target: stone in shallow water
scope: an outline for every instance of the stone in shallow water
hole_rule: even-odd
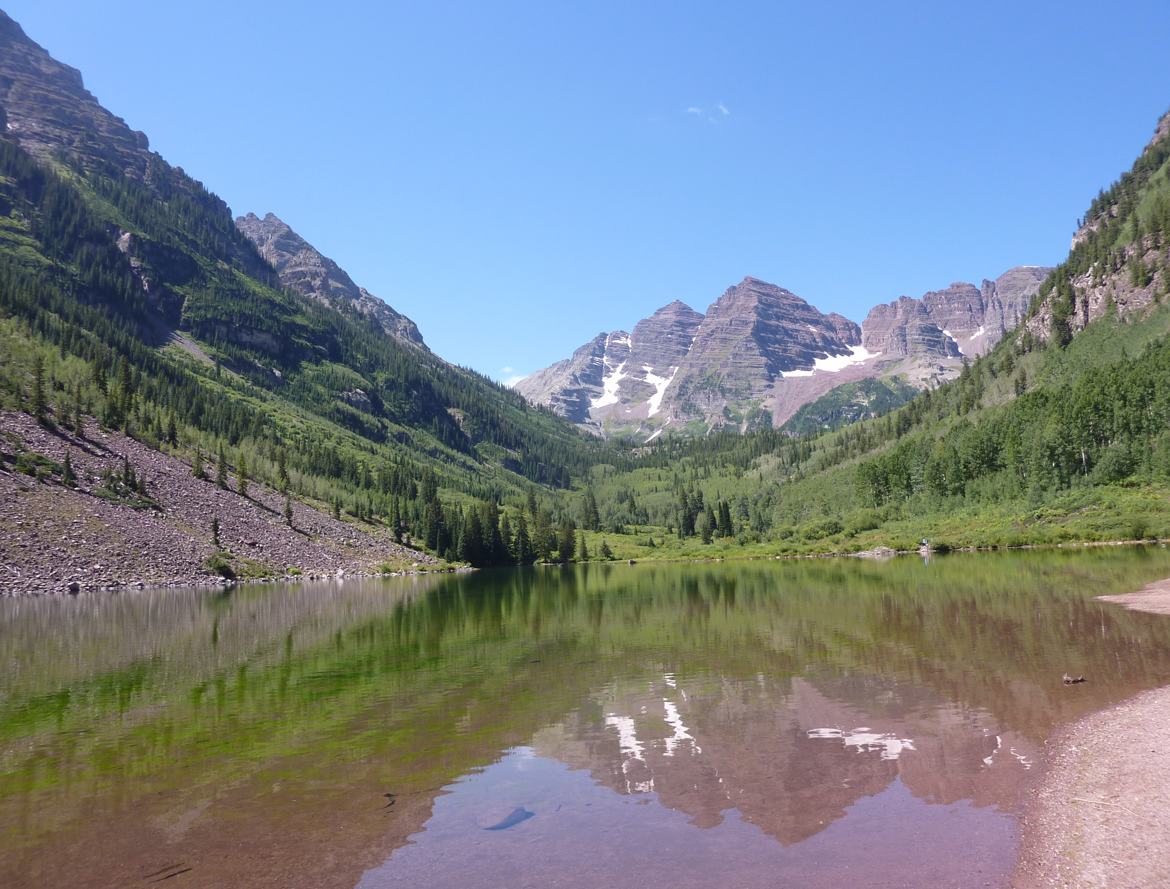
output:
[[[527,810],[521,807],[517,807],[506,817],[497,823],[483,829],[493,831],[505,830],[523,822],[534,816],[535,813]]]

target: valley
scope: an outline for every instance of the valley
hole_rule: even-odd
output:
[[[78,43],[82,6],[29,30],[0,10],[0,882],[5,886],[1153,886],[1163,876],[1167,833],[1158,824],[1170,682],[1170,625],[1161,613],[1170,572],[1170,112],[1151,135],[1064,120],[1026,69],[1065,44],[1015,10],[1010,27],[921,42],[890,9],[800,30],[798,19],[816,11],[754,9],[738,26],[699,28],[676,8],[629,32],[567,6],[514,16],[469,7],[112,14]],[[1066,253],[1067,231],[1038,233],[1068,208],[1039,186],[1041,165],[1091,185]],[[1116,171],[1094,141],[1125,133],[1126,170],[1092,196]],[[143,110],[127,97],[151,95],[150,137],[118,116]],[[1096,69],[1083,48],[1045,70]],[[216,95],[214,115],[178,86]],[[909,77],[899,100],[886,78]]]

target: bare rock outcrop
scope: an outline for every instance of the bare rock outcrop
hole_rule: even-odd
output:
[[[146,135],[132,129],[120,118],[107,111],[85,87],[79,71],[54,59],[42,48],[27,37],[18,23],[0,10],[0,105],[3,109],[5,130],[34,156],[46,159],[63,152],[77,158],[87,168],[112,167],[140,181],[147,177],[152,157]]]
[[[825,315],[792,292],[751,276],[730,288],[708,309],[691,349],[666,394],[669,405],[667,417],[675,422],[701,419],[709,425],[752,422],[746,415],[755,407],[762,406],[776,382],[789,373],[796,375],[814,373],[818,361],[835,358],[851,361],[861,341],[859,326],[838,315]]]
[[[632,331],[630,360],[635,366],[648,366],[659,372],[679,365],[689,352],[704,319],[703,315],[679,300],[675,300],[637,323]]]
[[[600,333],[575,351],[571,357],[558,362],[519,381],[514,388],[532,402],[549,406],[556,413],[576,423],[590,424],[592,403],[602,397],[605,378],[624,363],[629,353],[629,335],[622,330],[611,333]]]
[[[664,393],[692,345],[704,316],[677,299],[637,323],[631,334],[621,330],[599,334],[569,357],[516,383],[516,390],[533,402],[547,405],[565,418],[595,428],[618,425],[636,425],[660,412]]]
[[[365,289],[356,285],[350,276],[335,262],[322,254],[273,213],[268,213],[261,219],[252,212],[236,219],[236,226],[256,247],[261,256],[274,267],[283,286],[337,308],[350,308],[377,323],[385,333],[400,340],[425,348],[423,338],[414,322]]]
[[[871,352],[880,352],[889,358],[899,357],[924,360],[973,358],[986,353],[1008,332],[1018,325],[1026,313],[1032,299],[1052,269],[1035,266],[1021,266],[1009,270],[994,280],[984,280],[980,287],[964,282],[957,282],[942,290],[929,292],[917,299],[903,296],[896,300],[873,308],[862,325],[862,344]]]
[[[1094,267],[1071,280],[1072,310],[1067,320],[1070,335],[1077,335],[1090,323],[1114,311],[1119,318],[1140,317],[1157,304],[1170,287],[1170,251],[1164,245],[1156,246],[1152,237],[1148,236],[1124,248],[1125,258],[1118,268],[1100,271]],[[1052,333],[1054,307],[1051,295],[1026,322],[1026,330],[1039,341],[1047,341]],[[1141,275],[1134,275],[1133,266],[1140,262],[1145,272]]]

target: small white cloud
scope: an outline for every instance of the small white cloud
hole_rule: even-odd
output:
[[[510,366],[505,366],[500,369],[500,373],[505,376],[515,374],[515,369]]]
[[[719,102],[708,108],[700,106],[688,106],[685,110],[686,114],[710,123],[715,123],[731,116],[731,111],[723,102]]]

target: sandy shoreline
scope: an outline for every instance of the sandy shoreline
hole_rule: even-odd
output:
[[[1170,737],[1170,690],[1169,686],[1145,692],[1106,710],[1085,717],[1051,738],[1049,769],[1024,819],[1022,852],[1012,884],[1017,889],[1048,887],[1105,887],[1121,889],[1170,885]],[[1150,584],[1136,593],[1099,597],[1104,601],[1137,610],[1170,615],[1170,578]]]

